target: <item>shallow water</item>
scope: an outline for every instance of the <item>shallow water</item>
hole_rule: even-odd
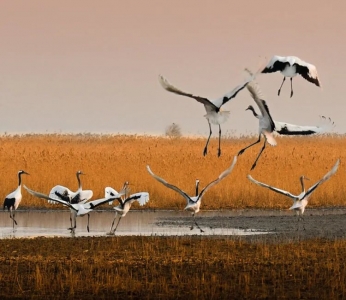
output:
[[[128,236],[140,235],[145,236],[155,235],[162,236],[170,236],[193,235],[199,234],[206,235],[252,235],[269,233],[250,229],[246,229],[228,228],[221,223],[213,228],[201,226],[204,231],[202,234],[196,226],[192,231],[190,227],[193,223],[193,219],[188,212],[180,211],[136,211],[132,210],[120,222],[115,235]],[[0,212],[0,238],[25,237],[36,237],[40,236],[49,237],[57,236],[62,237],[71,237],[72,235],[67,228],[70,227],[69,210],[60,211],[52,210],[18,210],[14,216],[18,224],[13,231],[12,222],[8,212]],[[87,216],[77,217],[77,227],[73,236],[106,236],[110,229],[110,226],[116,214],[112,211],[103,211],[99,210],[90,213],[90,232],[87,231]],[[232,216],[237,216],[242,215],[242,211],[202,211],[195,217],[198,223],[203,217]],[[118,216],[114,223],[118,222]]]
[[[259,236],[270,233],[286,235],[296,231],[298,225],[295,213],[289,210],[277,210],[245,209],[241,210],[200,211],[196,216],[196,221],[205,232],[201,233],[197,227],[190,231],[190,226],[195,224],[191,214],[185,211],[149,210],[131,210],[121,221],[115,235],[124,236],[136,235],[149,236],[153,235],[165,236],[199,235],[214,236]],[[55,236],[64,237],[72,237],[71,233],[67,229],[70,225],[70,210],[17,210],[15,216],[18,226],[13,230],[11,220],[7,211],[0,211],[0,238],[36,237],[40,236],[49,237]],[[303,234],[307,237],[345,237],[344,229],[346,225],[346,207],[335,208],[308,208],[304,215],[304,225],[306,229]],[[77,217],[77,227],[74,236],[107,236],[115,214],[113,210],[94,210],[90,215],[90,232],[87,232],[87,216]],[[119,221],[117,216],[115,224]]]

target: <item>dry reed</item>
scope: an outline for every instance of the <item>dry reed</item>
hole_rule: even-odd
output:
[[[0,180],[1,184],[0,197],[4,198],[8,193],[16,188],[18,170],[23,169],[32,175],[23,177],[24,184],[35,190],[48,193],[52,187],[58,184],[66,186],[73,190],[77,189],[76,171],[81,170],[87,174],[82,179],[84,189],[93,189],[95,198],[103,197],[105,186],[111,186],[118,190],[127,179],[132,185],[132,192],[149,191],[151,200],[145,208],[183,209],[185,204],[182,198],[153,179],[147,172],[145,166],[149,164],[153,172],[190,194],[194,194],[194,180],[199,177],[202,186],[214,179],[229,166],[235,154],[246,145],[254,141],[257,137],[228,138],[222,141],[222,156],[217,158],[217,139],[212,139],[207,157],[202,156],[205,138],[191,138],[171,139],[160,137],[119,135],[115,136],[82,134],[78,135],[67,135],[49,134],[43,135],[0,136],[0,163],[1,167]],[[278,137],[278,147],[267,147],[259,161],[257,167],[251,173],[255,179],[295,193],[300,193],[299,176],[303,174],[310,178],[312,182],[307,182],[308,186],[318,180],[333,166],[337,159],[341,157],[341,164],[338,172],[315,192],[309,204],[310,207],[329,206],[340,206],[344,205],[346,175],[344,166],[346,139],[343,135],[324,135],[313,137]],[[210,189],[203,200],[201,209],[273,208],[278,209],[288,208],[291,204],[289,199],[253,184],[246,177],[261,145],[253,147],[240,156],[233,172],[218,185]],[[53,207],[42,200],[33,198],[24,190],[21,207]]]
[[[225,238],[224,239],[196,237],[125,237],[103,238],[48,238],[0,240],[0,297],[15,299],[140,299],[306,299],[342,299],[346,292],[346,274],[345,270],[346,240],[317,240],[284,242],[278,244],[264,241],[256,243],[242,240]]]

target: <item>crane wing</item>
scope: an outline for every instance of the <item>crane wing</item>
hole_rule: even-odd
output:
[[[52,188],[49,194],[49,197],[53,199],[57,199],[67,201],[65,202],[70,202],[72,197],[74,193],[72,191],[65,187],[60,185],[57,185]],[[55,204],[59,203],[53,200],[48,200],[48,203]]]
[[[262,93],[260,89],[258,84],[256,82],[252,81],[247,86],[248,91],[250,92],[251,96],[256,103],[260,110],[263,117],[267,117],[269,119],[270,125],[272,131],[275,130],[275,124],[273,120],[269,111],[269,109],[265,101]]]
[[[273,187],[261,182],[257,181],[258,180],[253,179],[251,175],[248,175],[247,178],[254,183],[258,185],[269,189],[273,191],[284,195],[289,197],[293,199],[299,199],[299,197],[290,193],[287,191],[283,190]]]
[[[257,70],[255,74],[250,71],[250,70],[246,68],[245,71],[247,71],[250,75],[250,77],[245,81],[241,84],[237,86],[231,91],[227,93],[222,97],[216,100],[212,101],[217,107],[220,107],[226,103],[233,98],[235,98],[239,92],[243,89],[256,78],[257,74],[262,72],[263,68],[264,67],[260,67],[259,70]]]
[[[49,197],[49,196],[42,193],[37,192],[30,189],[24,185],[24,188],[32,195],[39,198],[49,200],[47,201],[52,201],[63,204],[76,211],[78,210],[73,206],[73,205],[66,201],[60,199],[56,199]]]
[[[304,126],[291,124],[284,122],[282,122],[274,121],[275,125],[275,131],[280,134],[285,135],[309,135],[319,133],[323,133],[332,130],[335,125],[331,118],[326,118],[325,116],[321,116],[321,124],[316,126]]]
[[[82,190],[82,192],[81,190],[79,194],[80,202],[83,203],[84,203],[92,198],[93,194],[93,191],[91,190]]]
[[[307,190],[304,197],[305,197],[312,194],[319,185],[328,180],[331,176],[335,174],[338,169],[340,163],[340,159],[338,159],[335,164],[329,172],[324,175],[322,179],[321,179],[317,182],[311,187]]]
[[[186,96],[192,98],[205,105],[208,105],[212,106],[216,109],[219,108],[215,106],[215,104],[208,99],[204,97],[197,96],[190,93],[184,92],[170,84],[168,80],[161,75],[159,75],[159,81],[163,88],[168,91],[179,95]]]
[[[290,65],[286,57],[278,56],[273,56],[271,59],[262,71],[262,73],[270,73],[279,71],[283,71],[287,65]]]
[[[158,181],[164,185],[168,188],[169,188],[175,191],[184,197],[187,202],[188,203],[191,198],[183,191],[177,187],[167,182],[162,178],[154,174],[151,170],[148,164],[147,166],[147,170],[151,176],[155,178]]]
[[[149,193],[147,192],[140,192],[133,194],[128,197],[128,198],[124,200],[124,203],[130,202],[131,205],[134,201],[138,201],[138,202],[140,205],[141,206],[145,205],[149,200]]]
[[[120,198],[122,194],[118,194],[114,196],[116,197],[109,197],[98,199],[84,203],[83,204],[84,208],[87,209],[92,209],[96,208],[96,207],[108,202],[113,201],[119,197]]]
[[[305,62],[301,60],[299,60],[299,61],[293,64],[296,68],[296,72],[302,76],[303,78],[319,87],[321,86],[318,76],[317,70],[315,66],[311,64]]]
[[[204,188],[200,193],[197,199],[201,199],[206,191],[213,186],[218,183],[228,175],[231,173],[237,161],[237,156],[234,156],[234,158],[231,165],[224,171],[220,174],[218,178],[211,182],[206,186]]]
[[[112,198],[119,193],[114,189],[111,187],[106,187],[105,190],[105,198]],[[109,202],[109,205],[112,205],[113,204],[113,200]],[[122,198],[120,197],[119,197],[120,199]]]
[[[220,108],[223,105],[229,101],[237,96],[237,94],[247,86],[249,82],[253,80],[253,77],[250,77],[250,78],[241,84],[237,86],[231,91],[227,93],[222,97],[212,101],[213,105]]]

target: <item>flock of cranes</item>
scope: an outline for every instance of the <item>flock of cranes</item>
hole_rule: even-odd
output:
[[[30,189],[24,185],[24,188],[33,196],[47,200],[50,203],[59,203],[70,208],[70,219],[71,227],[67,229],[74,233],[77,226],[76,221],[76,217],[88,216],[87,229],[88,233],[90,231],[89,227],[90,213],[97,207],[106,203],[112,204],[115,200],[119,202],[119,205],[114,207],[115,213],[115,217],[111,225],[110,234],[114,234],[120,221],[120,216],[116,228],[113,230],[114,223],[118,212],[121,217],[125,216],[134,202],[137,201],[141,206],[145,204],[149,201],[149,194],[146,192],[140,192],[127,196],[129,189],[129,183],[126,181],[119,193],[111,187],[105,187],[105,197],[100,199],[89,201],[93,194],[91,190],[82,190],[81,182],[79,176],[83,172],[79,171],[76,173],[79,185],[79,189],[75,193],[70,191],[67,187],[57,186],[52,189],[49,195],[44,194]],[[76,203],[75,199],[80,199]]]
[[[321,86],[315,66],[293,56],[284,57],[274,56],[266,66],[254,73],[246,69],[250,76],[244,82],[218,99],[212,100],[183,91],[173,86],[167,79],[160,75],[159,81],[163,88],[169,92],[195,99],[204,105],[209,128],[209,135],[202,154],[207,155],[210,138],[212,134],[211,124],[217,125],[219,129],[218,157],[221,155],[221,124],[227,121],[230,111],[222,111],[222,106],[235,97],[246,87],[261,113],[259,115],[251,104],[246,110],[250,110],[259,121],[259,131],[258,140],[239,151],[228,168],[224,171],[214,180],[209,183],[199,192],[199,179],[196,180],[195,191],[195,196],[190,196],[184,191],[155,174],[147,164],[147,171],[158,182],[180,194],[186,201],[185,210],[191,211],[194,224],[190,227],[191,231],[195,226],[203,233],[204,232],[195,219],[195,214],[199,212],[202,199],[207,190],[218,183],[232,172],[240,156],[249,148],[260,142],[263,134],[264,140],[263,145],[250,170],[255,168],[258,161],[268,142],[272,147],[277,144],[273,132],[286,135],[308,135],[327,131],[335,125],[330,118],[321,117],[325,123],[320,126],[301,126],[273,120],[267,103],[263,98],[259,87],[255,80],[260,73],[270,73],[279,71],[285,76],[278,91],[278,96],[287,76],[291,79],[291,98],[293,94],[292,78],[298,74],[318,87]],[[90,200],[94,193],[90,190],[83,190],[80,176],[84,174],[79,170],[76,174],[78,182],[78,189],[75,193],[66,187],[59,185],[53,187],[48,195],[32,190],[24,185],[25,189],[33,196],[44,199],[53,204],[62,204],[70,209],[70,231],[74,232],[77,226],[76,217],[88,215],[87,229],[89,232],[89,214],[97,207],[106,203],[111,205],[115,200],[119,205],[114,207],[115,216],[110,228],[109,235],[114,235],[122,218],[126,216],[132,205],[136,201],[143,207],[149,200],[149,192],[140,192],[129,195],[129,183],[125,182],[119,193],[111,187],[106,187],[104,199]],[[316,188],[336,173],[340,163],[339,158],[333,167],[323,177],[307,190],[305,190],[304,180],[309,180],[304,176],[300,177],[302,192],[298,195],[294,195],[286,191],[255,180],[251,175],[247,176],[250,181],[262,187],[268,188],[273,191],[288,196],[293,200],[293,204],[289,209],[297,211],[298,221],[303,219],[303,214],[309,198]],[[27,173],[21,169],[18,173],[18,188],[6,197],[2,208],[8,209],[13,223],[13,227],[18,224],[15,219],[15,211],[18,207],[22,198],[21,188],[22,184],[21,176]],[[119,218],[115,226],[115,221],[118,214]]]

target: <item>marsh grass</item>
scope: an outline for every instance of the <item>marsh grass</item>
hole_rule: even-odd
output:
[[[145,170],[148,163],[153,172],[190,194],[194,194],[194,182],[197,177],[202,187],[214,179],[231,164],[233,157],[240,149],[256,140],[255,136],[222,139],[222,156],[217,158],[217,139],[211,139],[208,156],[203,157],[202,153],[206,138],[190,138],[170,139],[162,137],[117,135],[68,135],[49,134],[45,135],[0,136],[0,180],[1,184],[0,198],[3,198],[17,187],[17,171],[23,169],[32,175],[23,177],[24,184],[37,191],[48,193],[52,187],[58,184],[66,186],[73,190],[77,189],[76,171],[81,170],[88,175],[82,176],[83,188],[94,190],[94,198],[104,197],[104,188],[109,185],[118,190],[127,179],[131,184],[132,192],[146,191],[150,192],[150,201],[143,209],[151,208],[158,209],[183,209],[185,204],[181,196],[154,180]],[[346,142],[346,137],[342,135],[323,135],[314,137],[278,137],[278,146],[272,147],[268,146],[260,159],[256,168],[251,173],[255,179],[295,193],[300,193],[299,177],[304,174],[312,180],[307,183],[308,187],[318,180],[333,166],[337,159],[341,157],[341,164],[338,172],[327,182],[315,192],[309,203],[309,207],[330,206],[344,206],[346,174],[344,167]],[[205,195],[201,209],[273,208],[278,209],[287,209],[291,204],[290,200],[271,191],[252,184],[246,177],[261,146],[256,145],[240,156],[233,172]],[[31,196],[24,190],[21,207],[52,208],[53,206]]]
[[[345,270],[346,240],[323,240],[297,241],[277,243],[263,241],[255,242],[225,238],[206,238],[194,236],[190,237],[125,237],[103,238],[47,238],[0,240],[0,298],[63,299],[188,299],[305,299],[340,299],[346,292],[346,274]]]

